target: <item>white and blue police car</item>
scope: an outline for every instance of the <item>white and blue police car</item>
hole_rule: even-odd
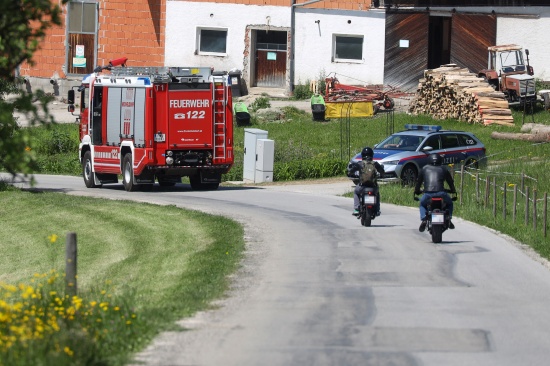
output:
[[[463,131],[445,130],[440,126],[434,125],[427,125],[405,124],[405,130],[392,134],[381,142],[373,146],[374,154],[374,159],[384,166],[385,174],[380,179],[390,181],[400,180],[405,185],[414,185],[419,173],[423,166],[429,163],[428,156],[432,153],[439,153],[443,158],[443,164],[452,165],[459,168],[462,164],[467,168],[477,169],[486,163],[486,149],[483,143],[472,133]],[[350,161],[347,168],[347,176],[357,184],[359,175],[356,163],[362,160],[359,152]]]

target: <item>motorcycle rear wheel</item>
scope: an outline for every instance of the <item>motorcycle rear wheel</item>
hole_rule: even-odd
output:
[[[363,209],[362,213],[361,214],[361,223],[363,226],[370,227],[371,225],[371,216],[369,211],[367,210],[369,209]]]
[[[434,225],[431,228],[432,243],[440,243],[442,242],[442,238],[443,226],[441,225]]]

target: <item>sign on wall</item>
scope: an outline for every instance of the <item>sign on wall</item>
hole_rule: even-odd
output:
[[[75,50],[75,56],[73,59],[73,67],[86,67],[85,49],[84,45],[76,45]]]

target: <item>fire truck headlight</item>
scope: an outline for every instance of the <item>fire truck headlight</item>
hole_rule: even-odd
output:
[[[167,151],[166,154],[166,156],[170,157],[173,156],[173,151]]]
[[[173,165],[174,161],[172,157],[166,157],[166,164],[169,165]]]

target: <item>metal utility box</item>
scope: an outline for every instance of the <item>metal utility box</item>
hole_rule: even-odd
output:
[[[257,158],[256,165],[255,176],[254,183],[267,182],[273,182],[274,151],[274,141],[267,139],[258,139],[256,147],[257,153]]]
[[[250,128],[252,129],[245,129],[244,148],[243,181],[248,182],[260,183],[263,182],[273,182],[274,150],[274,141],[267,139],[268,132],[263,130]]]

